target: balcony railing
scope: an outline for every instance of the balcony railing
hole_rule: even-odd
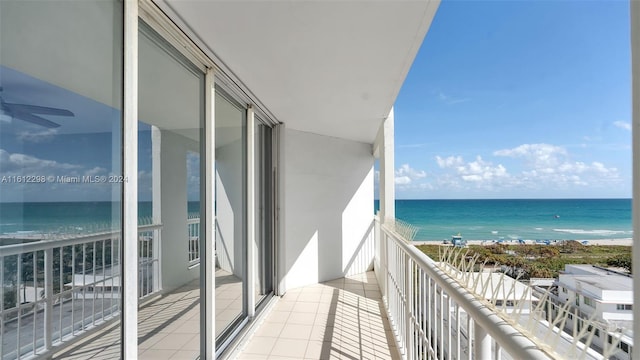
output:
[[[42,354],[115,317],[119,314],[121,293],[120,262],[121,233],[115,230],[101,233],[68,236],[14,245],[3,246],[0,251],[0,359],[13,359],[28,358]],[[143,298],[160,291],[160,261],[159,257],[161,225],[145,225],[138,228],[139,258],[139,298]]]
[[[192,267],[198,265],[200,261],[200,249],[199,245],[200,233],[200,220],[199,216],[189,216],[187,221],[188,237],[188,257],[189,267]]]
[[[481,299],[446,273],[431,259],[410,244],[391,228],[376,222],[376,244],[375,269],[382,292],[391,325],[394,331],[399,348],[405,359],[498,359],[502,357],[502,349],[514,359],[549,359],[554,358],[511,323],[501,317]]]

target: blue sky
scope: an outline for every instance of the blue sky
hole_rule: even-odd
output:
[[[396,198],[554,198],[631,197],[631,109],[629,3],[625,1],[445,1],[441,4],[395,104]]]
[[[443,0],[395,104],[396,198],[448,199],[453,198],[584,198],[631,197],[631,131],[629,1],[465,1]],[[119,134],[113,126],[121,115],[110,107],[0,65],[3,101],[57,107],[74,111],[75,117],[57,117],[60,128],[49,129],[0,114],[0,167],[2,175],[101,176],[117,173],[120,169]],[[119,194],[119,184],[1,184],[0,201],[106,200]],[[150,139],[147,131],[140,134],[140,198],[147,201],[151,195]],[[196,156],[190,155],[185,163],[192,189],[197,188]]]

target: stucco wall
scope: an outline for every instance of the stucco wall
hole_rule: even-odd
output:
[[[161,135],[161,194],[162,232],[162,258],[161,262],[162,272],[163,290],[168,291],[180,286],[199,276],[199,268],[188,269],[187,213],[187,167],[186,163],[187,151],[193,149],[194,145],[192,141],[182,136],[169,131],[162,130]]]
[[[224,270],[230,272],[239,277],[244,278],[243,254],[247,252],[243,245],[244,229],[244,184],[242,176],[242,150],[240,141],[236,141],[216,149],[216,206],[217,210],[216,219],[216,253],[218,265]]]
[[[284,132],[283,160],[284,172],[284,224],[284,268],[285,284],[288,289],[337,278],[371,269],[373,260],[373,207],[374,203],[373,178],[373,157],[370,144],[355,142],[293,130],[287,128]]]

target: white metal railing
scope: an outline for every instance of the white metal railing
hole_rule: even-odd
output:
[[[89,329],[99,325],[119,314],[120,302],[120,260],[121,234],[117,230],[53,240],[46,240],[0,247],[0,355],[0,359],[13,359],[28,358],[41,354]],[[162,225],[145,225],[138,228],[139,260],[139,297],[144,298],[160,290],[160,265],[159,250]]]
[[[405,359],[501,359],[503,350],[514,359],[551,359],[554,357],[538,346],[528,337],[507,321],[502,318],[481,300],[438,267],[435,262],[406,241],[396,231],[376,221],[376,249],[375,268],[390,322],[395,334],[398,347]]]
[[[188,259],[189,267],[196,266],[200,261],[200,220],[199,216],[191,216],[187,219],[188,247]]]

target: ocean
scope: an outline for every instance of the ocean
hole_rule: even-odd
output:
[[[631,199],[555,199],[551,200],[396,200],[396,217],[417,227],[418,232],[414,240],[430,240],[441,241],[459,233],[467,240],[576,240],[632,238]],[[2,238],[19,237],[28,238],[30,234],[88,233],[107,230],[117,226],[119,204],[107,202],[50,202],[46,203],[0,203],[0,246]],[[140,202],[139,207],[139,217],[148,224],[151,213],[151,202]],[[189,214],[198,214],[199,202],[189,202],[188,207]]]
[[[3,242],[2,239],[13,238],[37,238],[41,235],[74,234],[83,234],[107,231],[118,228],[120,221],[120,203],[104,202],[26,202],[24,203],[0,203],[0,246]],[[139,222],[147,224],[151,223],[152,209],[152,202],[138,202],[138,208]],[[199,202],[188,202],[188,215],[197,215],[199,211]]]
[[[396,200],[396,218],[406,222],[418,228],[415,240],[432,240],[441,241],[459,233],[467,240],[578,240],[601,239],[627,239],[632,237],[631,199],[514,199],[512,200]]]

